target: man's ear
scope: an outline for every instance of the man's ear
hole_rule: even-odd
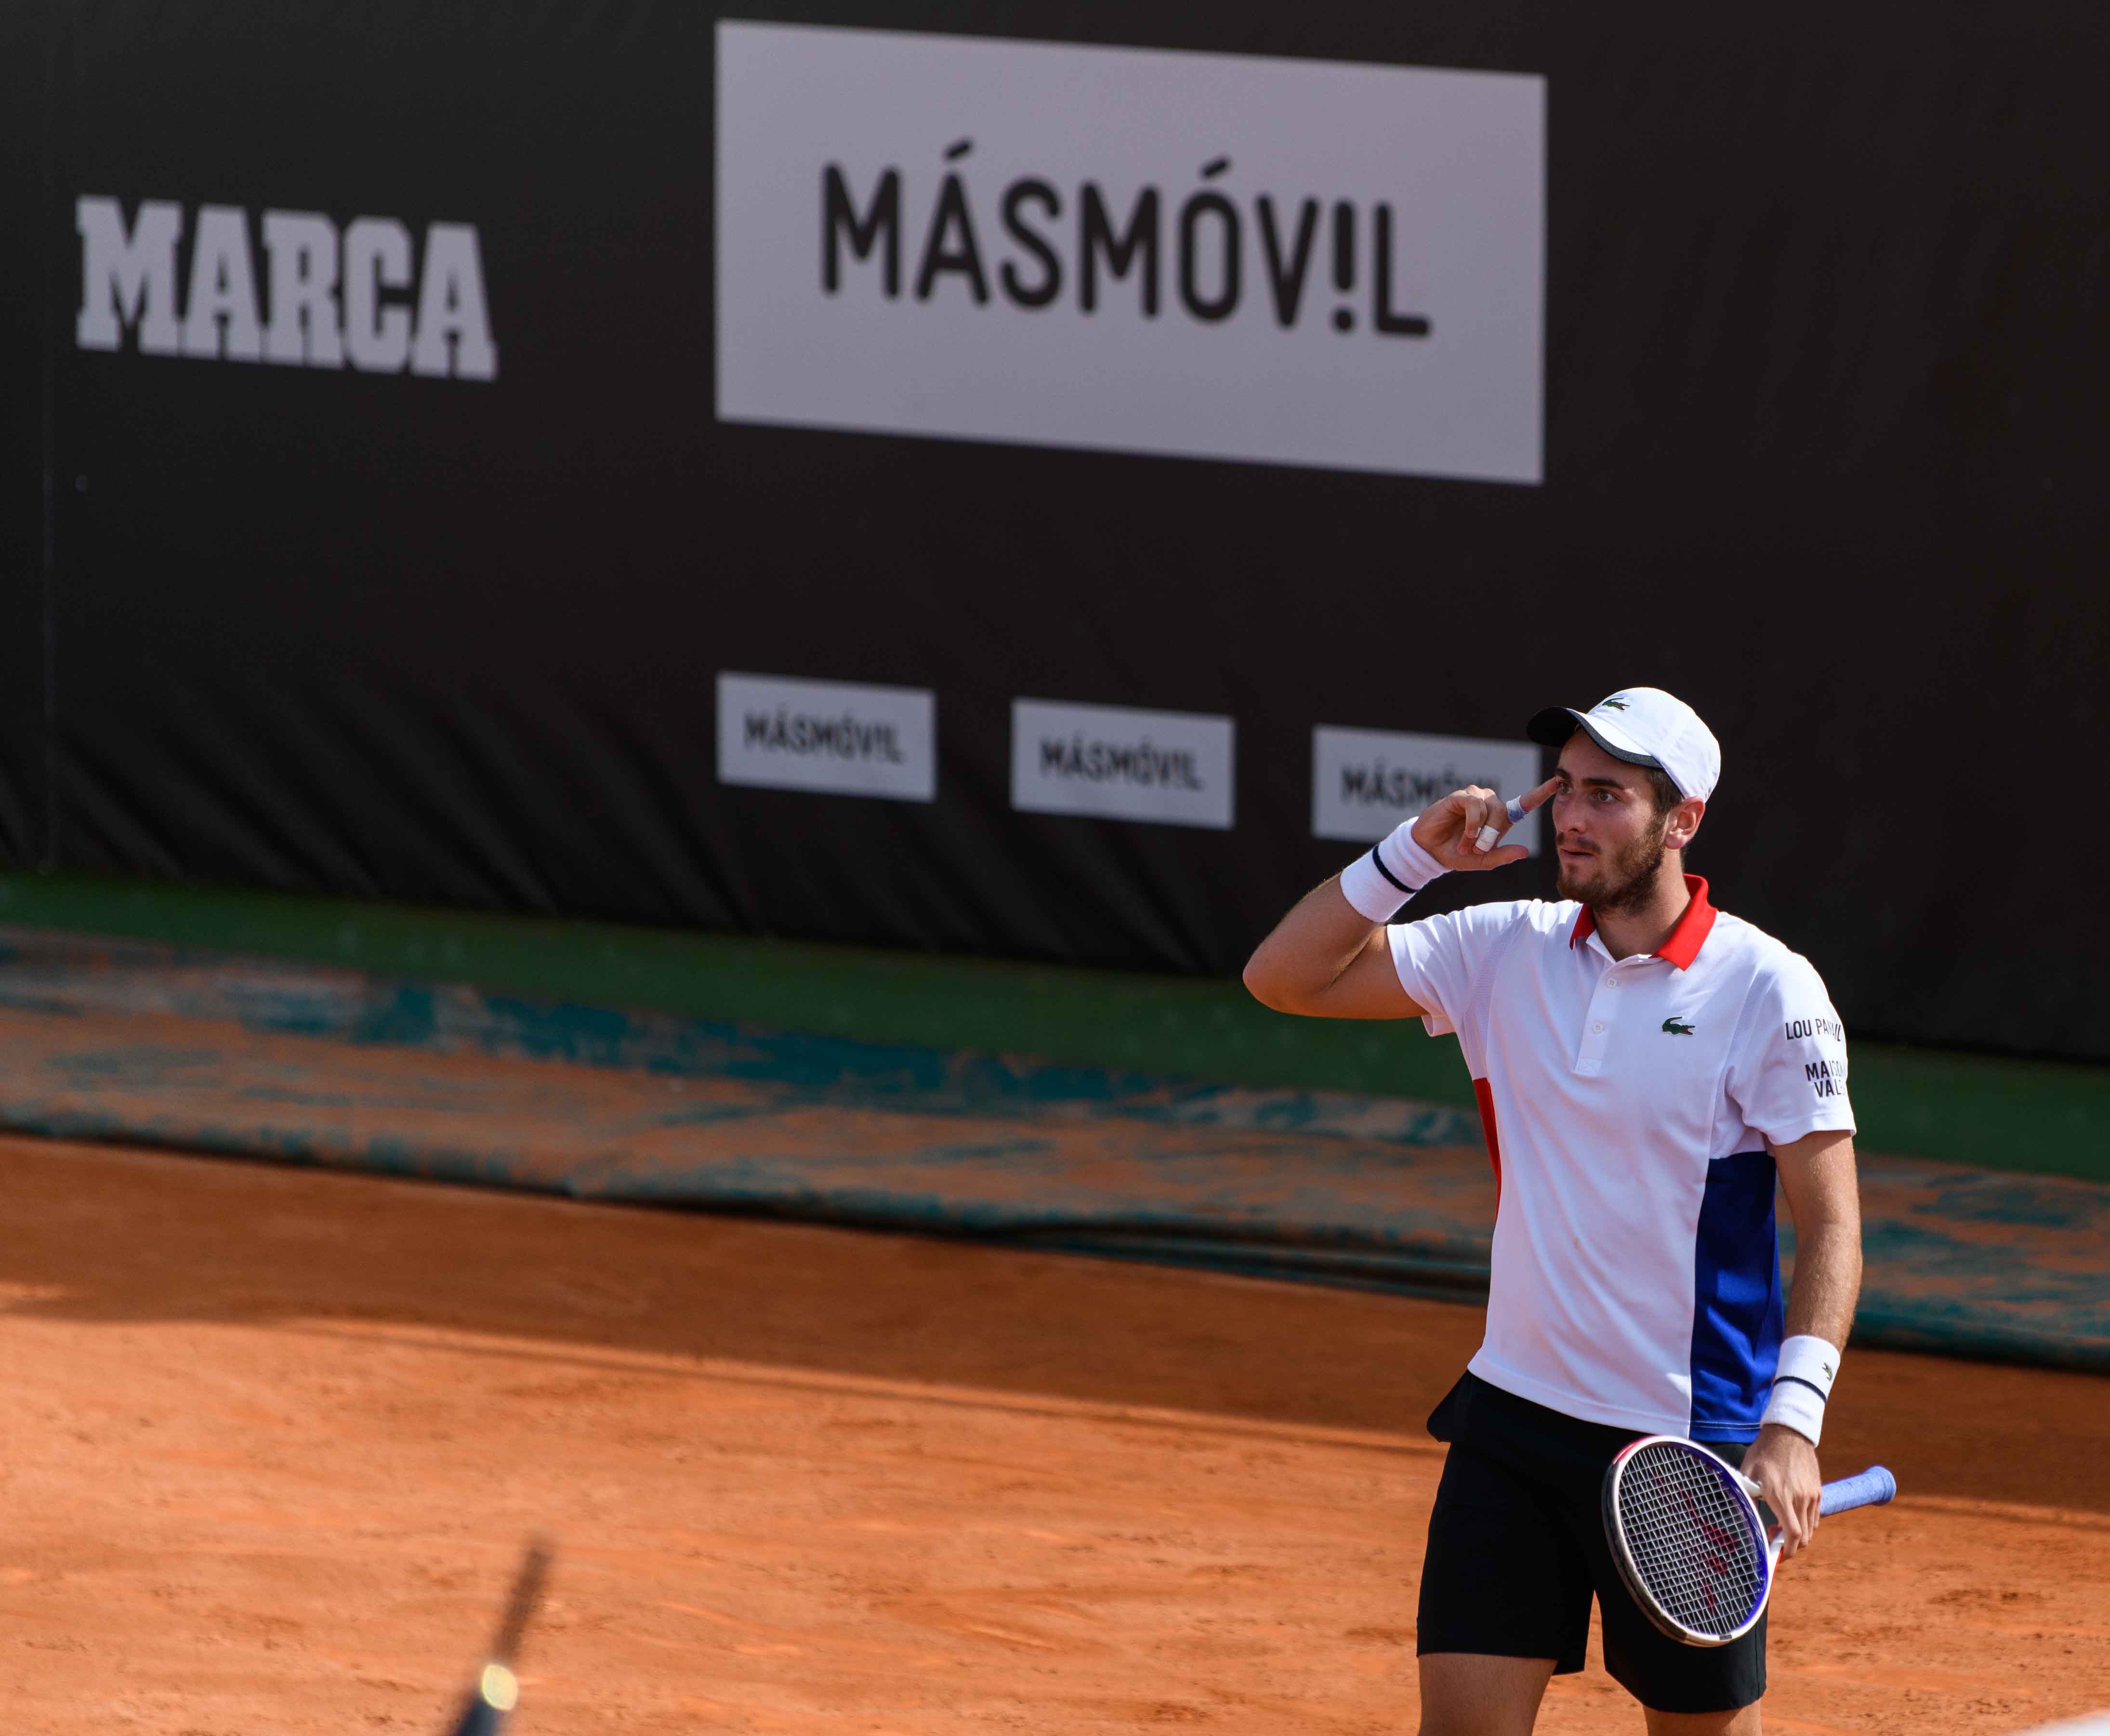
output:
[[[1682,849],[1689,846],[1699,828],[1706,810],[1705,800],[1688,798],[1683,800],[1673,810],[1667,823],[1664,841],[1666,848]]]

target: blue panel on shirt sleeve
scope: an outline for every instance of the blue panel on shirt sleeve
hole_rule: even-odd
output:
[[[1696,1437],[1743,1440],[1755,1439],[1777,1368],[1783,1331],[1783,1309],[1774,1203],[1776,1167],[1770,1154],[1764,1151],[1732,1155],[1710,1163],[1698,1222],[1696,1255],[1696,1296],[1691,1351],[1691,1433]]]

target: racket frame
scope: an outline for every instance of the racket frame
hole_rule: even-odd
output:
[[[1614,1562],[1638,1609],[1661,1633],[1685,1644],[1711,1648],[1729,1644],[1751,1631],[1763,1615],[1768,1603],[1777,1557],[1777,1548],[1771,1543],[1753,1497],[1756,1485],[1713,1452],[1686,1437],[1656,1434],[1628,1442],[1612,1460],[1602,1483],[1602,1517],[1607,1541]],[[1687,1627],[1663,1611],[1631,1556],[1619,1512],[1619,1490],[1632,1456],[1642,1448],[1665,1444],[1705,1460],[1733,1496],[1747,1526],[1755,1560],[1758,1591],[1748,1615],[1727,1634],[1707,1634]]]

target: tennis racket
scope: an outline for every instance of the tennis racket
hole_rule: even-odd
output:
[[[1603,1521],[1613,1557],[1637,1603],[1657,1628],[1673,1639],[1700,1648],[1725,1645],[1751,1630],[1767,1607],[1780,1545],[1768,1539],[1755,1500],[1759,1487],[1702,1446],[1678,1436],[1655,1435],[1634,1440],[1608,1467],[1603,1485]],[[1819,1512],[1825,1516],[1891,1500],[1897,1490],[1890,1472],[1878,1467],[1822,1486]]]

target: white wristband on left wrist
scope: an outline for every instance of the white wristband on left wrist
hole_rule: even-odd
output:
[[[1761,1422],[1790,1426],[1816,1444],[1819,1440],[1825,1410],[1841,1361],[1841,1352],[1828,1341],[1813,1335],[1797,1334],[1782,1341],[1775,1381]]]
[[[1806,1437],[1813,1446],[1820,1443],[1826,1401],[1809,1388],[1792,1381],[1776,1385],[1762,1417],[1762,1425],[1782,1425]]]

